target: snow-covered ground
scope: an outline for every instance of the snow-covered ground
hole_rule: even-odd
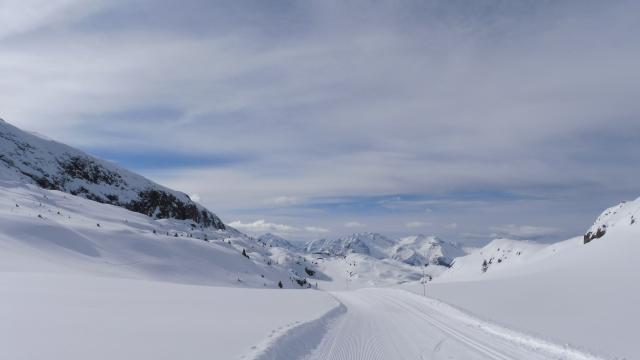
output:
[[[337,305],[332,298],[321,292],[306,290],[244,289],[240,288],[186,285],[173,283],[66,274],[49,274],[30,272],[4,272],[0,273],[0,358],[16,360],[55,359],[71,360],[76,359],[238,359],[268,339],[299,323],[319,317]]]
[[[288,270],[275,264],[267,265],[267,252],[249,239],[231,231],[208,231],[209,242],[202,240],[205,234],[192,229],[188,221],[157,220],[113,206],[101,204],[67,194],[3,181],[0,185],[0,320],[0,358],[16,360],[49,359],[235,359],[265,346],[265,339],[276,337],[297,324],[318,318],[339,305],[332,297],[319,291],[279,289],[276,283],[281,280],[286,288],[301,289],[290,281]],[[246,248],[250,259],[241,255],[241,248]]]
[[[631,220],[638,217],[637,210],[640,203],[637,199],[625,207],[630,211],[623,215],[617,212],[617,221],[610,223],[605,236],[585,244],[583,237],[575,238],[549,245],[501,239],[493,242],[473,254],[458,259],[451,270],[427,285],[427,295],[514,329],[518,329],[555,342],[566,343],[612,358],[640,359],[640,346],[637,341],[637,330],[640,323],[640,284],[638,277],[640,266],[638,259],[640,252],[640,226]],[[416,283],[403,286],[417,293],[422,293],[422,286]],[[486,272],[482,271],[483,263],[493,259]]]
[[[510,360],[575,359],[586,360],[599,358],[589,354],[561,345],[554,344],[537,338],[512,331],[478,319],[440,302],[397,289],[365,289],[349,292],[337,292],[333,294],[348,308],[345,314],[327,325],[327,332],[319,346],[312,350],[306,360],[385,359],[457,359],[474,360],[479,359]]]

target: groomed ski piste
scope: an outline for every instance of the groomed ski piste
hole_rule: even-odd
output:
[[[209,241],[187,236],[190,227],[187,221],[155,220],[143,215],[60,192],[12,182],[1,182],[0,189],[0,341],[3,358],[12,359],[220,359],[576,359],[635,359],[640,357],[634,330],[640,321],[637,305],[640,297],[636,280],[639,228],[631,218],[637,217],[638,201],[625,204],[613,218],[598,219],[607,224],[607,235],[584,245],[581,237],[550,245],[501,239],[456,260],[453,266],[426,285],[427,296],[422,296],[423,286],[398,272],[405,268],[355,254],[318,264],[318,269],[329,276],[316,289],[302,289],[285,281],[285,289],[277,288],[277,281],[290,275],[285,267],[265,265],[260,248],[252,249],[248,239],[233,231],[209,233]],[[358,277],[349,282],[340,277],[346,265],[357,260]],[[384,273],[385,282],[372,285],[372,279]],[[240,254],[242,248],[249,249],[250,260]],[[490,260],[490,265],[483,271],[483,260]]]
[[[556,359],[595,360],[603,358],[572,347],[566,344],[562,345],[502,327],[479,319],[467,313],[439,301],[397,289],[370,288],[352,291],[331,293],[342,305],[320,318],[294,327],[275,339],[268,341],[246,358],[263,360],[272,359],[307,359],[311,360],[330,359],[340,360],[355,359],[464,359],[475,360]]]

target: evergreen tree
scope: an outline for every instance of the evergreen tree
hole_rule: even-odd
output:
[[[283,285],[281,281],[278,282],[278,286],[281,290],[283,287]]]

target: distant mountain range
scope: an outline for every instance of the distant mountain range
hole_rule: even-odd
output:
[[[418,235],[405,237],[397,240],[393,240],[380,234],[374,233],[355,233],[348,236],[336,239],[321,239],[312,241],[306,244],[305,251],[311,253],[315,253],[344,256],[351,253],[363,254],[379,259],[392,259],[407,264],[416,266],[427,265],[439,265],[449,267],[456,257],[465,255],[465,251],[457,244],[445,241],[433,236]]]

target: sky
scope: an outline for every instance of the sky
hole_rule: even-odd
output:
[[[37,132],[130,168],[160,183],[185,192],[220,216],[226,223],[250,234],[273,232],[298,241],[368,231],[397,236],[421,233],[470,244],[481,244],[497,237],[552,241],[582,234],[604,208],[640,196],[640,69],[640,4],[636,1],[548,0],[182,0],[0,0],[0,117],[21,128]]]

